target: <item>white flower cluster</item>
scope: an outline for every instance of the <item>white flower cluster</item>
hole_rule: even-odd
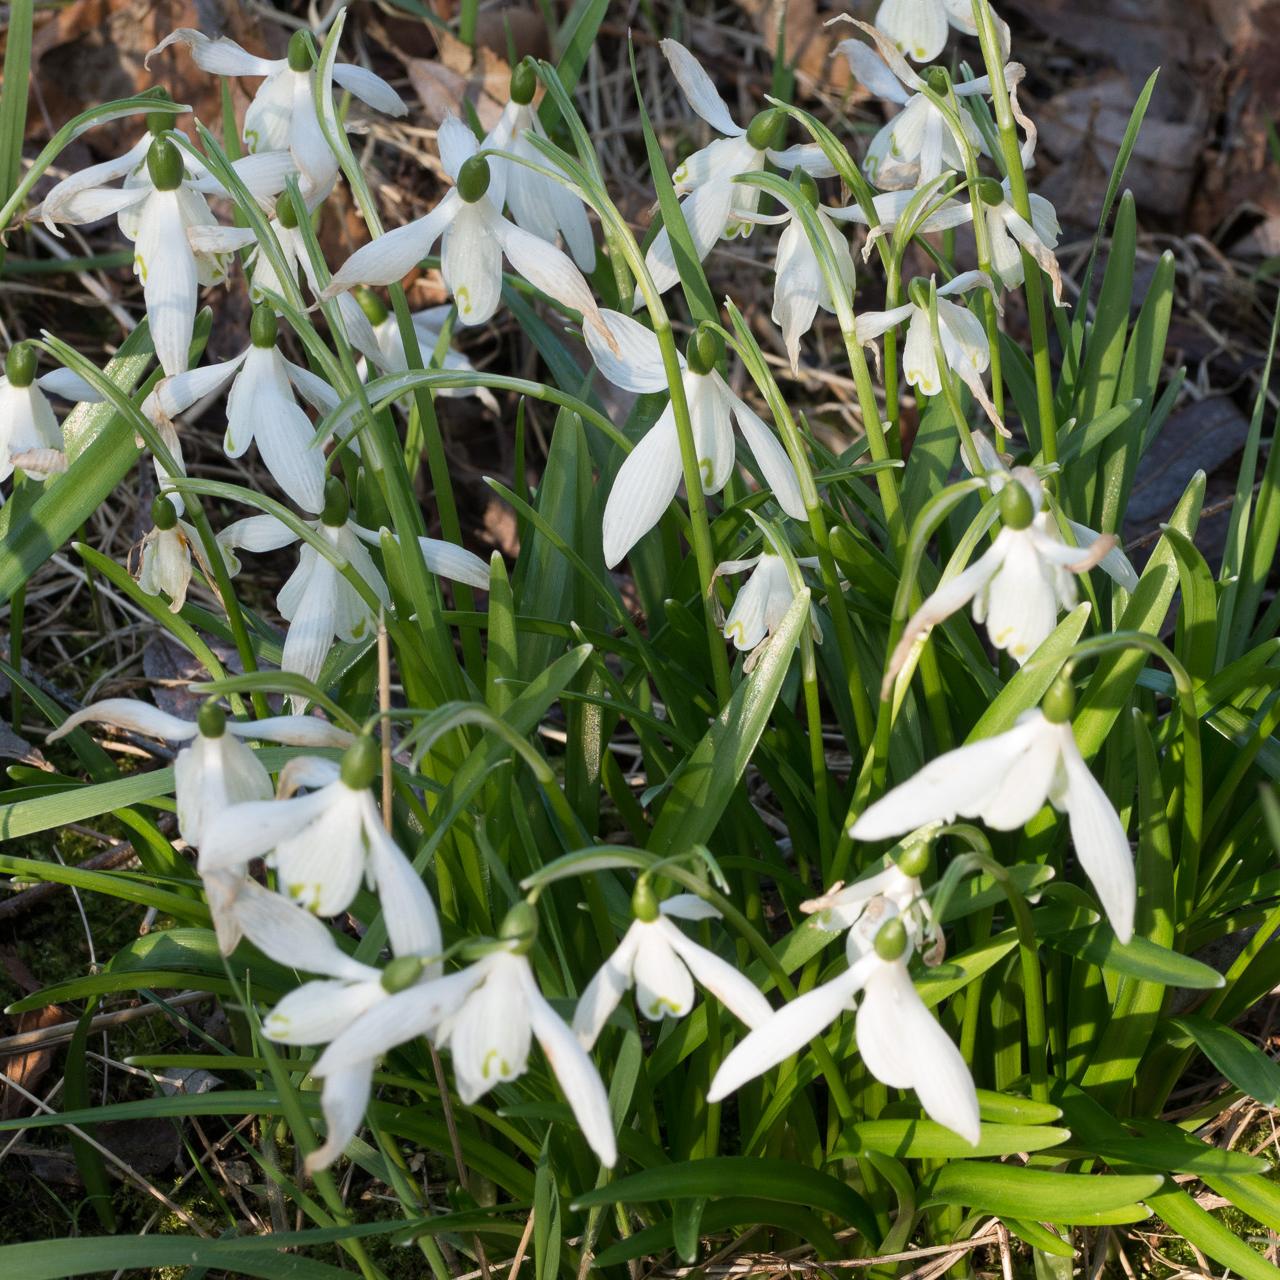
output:
[[[352,520],[346,487],[331,474],[327,434],[302,405],[332,416],[341,398],[330,382],[284,357],[278,335],[291,296],[335,305],[368,377],[409,367],[399,327],[357,290],[396,283],[437,246],[452,309],[416,317],[416,340],[436,349],[448,324],[484,325],[502,304],[503,264],[581,322],[586,347],[600,375],[625,391],[667,394],[670,402],[616,473],[603,515],[604,562],[612,568],[661,520],[685,477],[675,395],[686,406],[703,492],[720,493],[736,470],[736,428],[783,515],[809,520],[797,467],[769,425],[734,391],[701,333],[674,362],[651,327],[598,303],[586,278],[597,257],[581,191],[545,159],[530,67],[513,75],[511,103],[483,142],[456,117],[438,129],[441,166],[454,185],[428,215],[372,239],[329,276],[306,227],[340,172],[309,38],[296,35],[284,60],[260,59],[231,42],[183,29],[169,37],[212,74],[263,78],[245,120],[246,155],[226,171],[206,163],[164,115],[125,155],[60,181],[38,211],[51,228],[115,217],[134,250],[162,379],[141,406],[178,468],[159,467],[165,496],[143,550],[140,585],[183,607],[196,535],[182,516],[179,418],[200,401],[226,392],[225,454],[234,459],[255,444],[267,472],[302,514],[293,524],[259,513],[222,529],[215,546],[233,575],[241,552],[275,551],[309,533],[277,603],[289,625],[281,668],[317,679],[335,642],[367,637],[390,593],[370,550],[385,536]],[[965,1062],[917,993],[908,965],[938,935],[910,840],[898,864],[807,904],[825,928],[846,931],[847,971],[776,1010],[734,964],[690,938],[676,923],[719,916],[700,896],[657,898],[646,874],[635,885],[632,925],[580,997],[571,1025],[543,997],[535,971],[536,909],[518,901],[494,938],[448,946],[422,876],[391,837],[370,789],[380,765],[375,744],[308,715],[235,722],[211,703],[190,723],[139,703],[112,699],[71,716],[60,733],[90,719],[182,744],[173,769],[180,836],[195,850],[222,951],[247,938],[269,956],[319,976],[280,1001],[263,1027],[279,1043],[328,1046],[310,1068],[322,1081],[328,1137],[310,1167],[330,1164],[359,1129],[379,1056],[421,1035],[450,1052],[463,1103],[523,1074],[536,1037],[596,1155],[609,1166],[618,1154],[606,1091],[588,1052],[630,986],[646,1018],[684,1017],[699,983],[750,1029],[719,1067],[708,1096],[715,1101],[797,1051],[856,1003],[856,1043],[868,1071],[889,1086],[916,1090],[926,1113],[976,1144],[978,1100]],[[786,113],[773,107],[741,126],[694,55],[672,39],[661,44],[676,84],[719,138],[680,164],[672,180],[698,258],[760,225],[780,225],[773,314],[793,368],[819,308],[851,314],[855,264],[845,225],[876,223],[867,245],[909,218],[915,231],[962,228],[980,205],[989,261],[878,313],[857,314],[854,340],[868,344],[905,324],[904,377],[924,396],[957,378],[1003,431],[983,381],[992,361],[987,327],[963,301],[1021,284],[1024,250],[1060,289],[1053,208],[1035,196],[1027,220],[994,178],[962,204],[947,188],[959,172],[971,178],[987,143],[958,102],[990,94],[988,78],[950,85],[910,67],[939,53],[949,25],[972,32],[968,5],[945,0],[884,0],[877,25],[839,46],[858,79],[900,110],[869,147],[863,174],[879,189],[870,205],[821,205],[816,184],[836,175],[828,154],[814,142],[784,148]],[[1067,814],[1078,855],[1119,938],[1133,933],[1133,864],[1122,825],[1078,751],[1061,695],[1008,732],[941,757],[866,810],[851,828],[855,839],[886,840],[961,814],[1015,830],[1049,801]],[[989,550],[926,600],[906,627],[894,673],[928,629],[968,603],[995,647],[1024,662],[1075,600],[1075,576],[1099,564],[1131,587],[1132,571],[1108,538],[1059,524],[1037,470],[1010,471],[979,434],[977,463],[999,500],[1002,525]],[[86,400],[93,390],[62,370],[37,380],[32,350],[11,352],[0,402],[0,479],[17,466],[36,477],[58,471],[63,443],[43,391]],[[257,307],[241,354],[221,363],[188,368],[199,289],[227,279],[243,250]],[[719,573],[753,570],[723,628],[739,649],[757,651],[788,611],[795,580],[778,550],[721,564]],[[378,897],[392,958],[379,968],[314,917],[344,914],[366,884]],[[485,562],[455,544],[421,540],[429,570],[483,589]],[[405,111],[392,88],[369,71],[339,63],[332,80],[380,112]],[[251,228],[218,224],[207,197],[246,194],[269,220],[271,252]],[[739,180],[773,168],[792,174],[797,203],[777,217],[759,213],[761,186]],[[643,260],[657,295],[678,283],[677,248],[664,227]],[[293,757],[274,784],[244,738],[345,754]],[[1004,79],[1026,133],[1022,160],[1030,164],[1036,137],[1015,104],[1022,68],[1010,63]],[[274,872],[275,891],[249,874],[258,857]]]

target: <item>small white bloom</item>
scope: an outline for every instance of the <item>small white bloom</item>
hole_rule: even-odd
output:
[[[203,366],[162,380],[141,406],[149,418],[158,423],[171,420],[203,398],[221,391],[228,383],[227,426],[222,446],[228,458],[240,458],[255,441],[266,469],[287,497],[308,513],[319,513],[324,505],[325,455],[315,440],[315,427],[294,396],[296,391],[323,413],[338,407],[339,395],[317,376],[287,360],[276,345],[275,320],[268,309],[260,307],[254,318],[254,341],[235,358],[215,365]]]
[[[0,481],[7,479],[17,467],[40,478],[65,468],[64,439],[46,392],[74,402],[99,402],[101,398],[91,385],[68,369],[57,369],[38,378],[34,378],[35,350],[20,343],[11,350],[4,377],[0,377]]]
[[[764,478],[784,512],[796,519],[807,519],[797,477],[784,447],[757,414],[732,392],[716,370],[698,374],[681,358],[684,394],[687,400],[704,493],[717,493],[725,486],[735,462],[736,450],[732,422],[741,430]],[[677,493],[683,476],[674,409],[670,404],[629,454],[616,475],[603,516],[604,561],[612,569],[660,518]],[[611,382],[625,390],[643,393],[667,390],[668,384],[658,340],[651,330],[625,314],[606,309],[600,313],[610,341],[606,344],[590,329],[584,331],[589,350],[600,372]]]
[[[179,613],[184,605],[192,574],[192,549],[198,546],[198,536],[194,528],[178,518],[168,529],[156,525],[143,537],[139,550],[139,563],[136,579],[139,589],[150,595],[166,594],[170,601],[170,611]]]
[[[692,1009],[695,979],[749,1027],[760,1026],[773,1010],[761,993],[739,970],[686,936],[670,921],[720,918],[719,912],[694,894],[680,894],[657,903],[658,914],[651,920],[635,919],[618,946],[581,994],[572,1026],[583,1048],[590,1050],[625,991],[635,985],[637,1004],[642,1014],[652,1020],[683,1017]]]
[[[794,601],[795,595],[785,561],[775,553],[766,551],[756,556],[740,560],[722,562],[715,570],[715,577],[751,570],[749,578],[738,594],[723,627],[723,636],[733,641],[738,651],[755,651],[770,637],[786,615]],[[818,560],[814,557],[796,557],[802,567],[817,568]],[[821,642],[821,630],[815,625],[813,631],[816,642]],[[754,664],[749,658],[747,670]]]
[[[774,130],[762,112],[748,129],[738,125],[705,69],[688,49],[673,39],[662,39],[661,49],[690,107],[723,136],[687,158],[671,175],[699,262],[704,259],[718,240],[750,235],[759,203],[761,189],[732,180],[739,175],[762,171],[768,161],[783,170],[803,169],[815,178],[832,176],[835,169],[816,142],[779,150],[768,145]],[[645,262],[658,293],[665,292],[680,280],[668,231],[663,226],[649,248]]]
[[[1054,252],[1061,234],[1060,224],[1053,205],[1041,195],[1030,194],[1031,221],[1027,221],[1012,206],[1007,177],[1001,185],[1003,199],[998,203],[985,204],[984,209],[991,245],[992,271],[999,283],[1008,290],[1021,286],[1025,277],[1025,268],[1021,250],[1025,250],[1050,278],[1055,302],[1062,304],[1062,283],[1060,267]]]
[[[490,164],[478,155],[480,148],[472,131],[454,115],[442,123],[437,133],[442,165],[457,185],[424,217],[386,233],[355,252],[335,274],[321,296],[327,298],[360,285],[388,285],[401,279],[425,257],[442,236],[441,271],[464,325],[484,324],[496,313],[501,297],[503,256],[522,278],[561,304],[582,313],[589,326],[603,327],[591,289],[576,266],[562,251],[503,217],[507,165]],[[485,140],[485,148],[501,148],[506,141],[505,133],[496,131]]]
[[[1071,547],[1063,542],[1049,512],[1043,510],[1044,491],[1034,472],[1022,467],[1015,474],[1028,498],[1032,516],[1026,526],[1014,528],[1007,521],[988,550],[976,562],[937,588],[908,621],[889,665],[885,685],[887,689],[915,643],[932,628],[971,601],[974,620],[986,626],[991,643],[1023,663],[1054,630],[1060,610],[1070,610],[1078,599],[1073,576],[1101,566],[1130,590],[1132,567],[1106,559],[1116,545],[1114,535],[1097,536],[1089,546]]]
[[[716,1102],[801,1049],[854,1004],[861,992],[854,1029],[858,1049],[870,1074],[890,1087],[916,1090],[925,1113],[975,1146],[979,1140],[980,1124],[976,1088],[963,1057],[923,1003],[911,979],[907,965],[915,942],[910,920],[904,919],[905,947],[897,958],[885,959],[876,951],[875,938],[885,922],[898,917],[892,902],[879,897],[861,911],[846,940],[847,971],[788,1003],[740,1042],[723,1061],[706,1096],[709,1102]]]
[[[252,55],[228,37],[210,39],[195,29],[183,28],[174,31],[148,54],[145,62],[175,42],[186,46],[200,69],[226,77],[264,77],[245,114],[244,139],[249,152],[288,150],[300,175],[302,195],[311,208],[330,192],[338,176],[338,163],[321,130],[316,101],[315,68],[303,32],[292,39],[287,59],[267,59]],[[407,107],[390,85],[374,73],[354,64],[334,63],[333,78],[338,85],[377,110],[395,116],[405,115]]]
[[[364,879],[378,891],[387,925],[411,906],[403,897],[403,883],[417,874],[386,831],[368,783],[372,770],[350,767],[353,753],[363,756],[372,745],[363,739],[350,748],[343,764],[315,757],[296,757],[280,772],[278,798],[235,805],[211,818],[200,850],[200,871],[239,870],[259,856],[276,868],[282,893],[318,915],[332,916],[348,908]],[[308,788],[307,794],[294,794],[301,788]]]
[[[1016,830],[1030,820],[1047,802],[1067,814],[1077,857],[1093,884],[1114,931],[1123,943],[1132,937],[1136,889],[1133,860],[1125,830],[1106,795],[1082,759],[1070,722],[1053,723],[1037,708],[1023,714],[1013,729],[945,753],[868,808],[849,829],[854,838],[871,841],[901,834],[931,820],[950,822],[957,816],[976,817],[995,830]]]
[[[969,310],[950,301],[951,296],[979,287],[995,292],[990,278],[980,270],[962,273],[937,289],[938,334],[946,364],[968,387],[996,428],[1008,435],[985,388],[982,376],[990,365],[990,348],[985,328],[979,318]],[[886,311],[860,313],[856,320],[856,333],[860,343],[869,344],[904,321],[910,321],[901,357],[905,380],[923,395],[936,396],[943,390],[929,310],[913,301]]]
[[[506,168],[505,193],[507,206],[515,223],[524,230],[553,245],[561,235],[572,257],[585,274],[594,271],[596,263],[595,244],[583,202],[568,186],[525,165],[508,161],[494,161]],[[556,168],[555,164],[529,141],[530,137],[547,138],[532,102],[520,103],[513,98],[508,102],[494,133],[507,139],[504,149],[512,155],[527,159],[545,168]]]

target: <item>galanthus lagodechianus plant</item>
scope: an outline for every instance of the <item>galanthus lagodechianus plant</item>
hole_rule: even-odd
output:
[[[86,1258],[141,1270],[183,1260],[219,1271],[252,1265],[246,1222],[288,1220],[299,1260],[385,1280],[388,1238],[414,1244],[433,1278],[535,1269],[540,1280],[696,1265],[719,1253],[730,1270],[1005,1271],[1059,1277],[1147,1235],[1184,1236],[1203,1266],[1253,1279],[1278,1274],[1251,1240],[1279,1227],[1267,1159],[1223,1138],[1222,1106],[1275,1101],[1274,1071],[1249,1013],[1277,982],[1277,550],[1280,471],[1263,394],[1243,456],[1219,570],[1195,546],[1205,478],[1197,476],[1133,565],[1119,542],[1143,456],[1178,402],[1162,358],[1174,302],[1174,259],[1143,257],[1145,297],[1131,304],[1139,231],[1132,197],[1109,203],[1088,261],[1056,252],[1064,229],[1034,180],[1037,128],[1017,97],[1027,75],[988,0],[885,0],[836,52],[877,102],[844,103],[802,77],[738,63],[740,42],[694,16],[676,41],[650,8],[635,138],[600,110],[599,77],[627,61],[603,5],[579,5],[552,41],[559,61],[518,61],[487,135],[466,103],[431,130],[401,96],[403,69],[339,9],[292,33],[282,59],[185,27],[161,42],[187,68],[245,82],[243,133],[156,93],[94,108],[62,130],[5,198],[10,252],[39,260],[21,221],[87,228],[115,217],[141,283],[137,329],[105,353],[31,324],[13,291],[0,411],[0,599],[7,601],[13,727],[24,753],[0,795],[0,872],[73,885],[87,911],[111,893],[149,929],[87,977],[49,972],[58,1003],[122,1054],[114,1003],[175,985],[225,1000],[230,1040],[159,1017],[98,1110],[97,1068],[0,1131],[72,1123],[89,1209],[115,1237],[0,1246],[0,1274],[77,1274]],[[165,1233],[126,1238],[131,1201],[111,1216],[99,1120],[160,1115],[183,1129],[206,1103],[196,1154],[236,1140],[265,1177],[236,1178],[231,1226],[175,1179]],[[166,713],[121,638],[160,631],[193,673],[194,719]],[[135,116],[139,139],[71,172],[65,142]],[[99,830],[138,859],[103,871],[74,865]],[[62,622],[42,629],[49,592],[35,572],[56,555]],[[213,1082],[203,1101],[166,1097],[179,1066]],[[22,22],[11,16],[5,74],[25,86]],[[500,552],[485,560],[463,532],[480,514]],[[42,715],[51,725],[38,769],[23,739]],[[133,551],[126,569],[99,547],[118,527]],[[200,1159],[211,1192],[227,1162]]]

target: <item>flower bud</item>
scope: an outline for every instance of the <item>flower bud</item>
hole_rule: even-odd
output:
[[[705,376],[714,370],[719,353],[715,336],[710,330],[700,327],[692,337],[686,351],[686,359],[688,367],[694,373]]]
[[[30,387],[35,380],[37,364],[37,355],[35,350],[28,342],[18,342],[9,349],[6,360],[5,375],[10,385],[19,388]]]
[[[295,229],[298,225],[297,210],[291,193],[285,192],[278,197],[275,212],[277,220],[282,228],[288,230]]]
[[[366,735],[358,738],[345,750],[341,762],[341,781],[351,790],[362,791],[370,787],[378,772],[380,761],[380,749],[378,743],[371,737]]]
[[[255,308],[252,315],[250,331],[252,345],[257,348],[270,349],[275,347],[278,335],[278,324],[273,308],[261,304]]]
[[[326,481],[324,493],[324,503],[320,519],[325,525],[336,528],[346,524],[349,514],[349,500],[345,487],[337,477],[332,476]]]
[[[518,945],[512,949],[514,954],[525,955],[530,951],[537,936],[538,922],[536,910],[528,901],[519,901],[508,911],[499,928],[499,937],[505,941],[515,941]]]
[[[773,150],[779,148],[785,136],[786,116],[781,109],[771,108],[756,114],[747,130],[746,137],[749,144],[757,151]]]
[[[1069,723],[1075,710],[1075,689],[1070,677],[1064,672],[1058,675],[1050,686],[1041,703],[1041,710],[1047,720],[1055,724]]]
[[[156,137],[151,144],[147,154],[147,169],[152,182],[157,191],[165,192],[175,190],[181,185],[184,165],[181,154],[177,146],[166,137]]]
[[[895,916],[886,921],[877,932],[874,945],[877,954],[882,960],[891,961],[900,959],[906,950],[908,943],[908,938],[906,930],[901,919]]]
[[[819,204],[819,194],[817,184],[813,176],[803,169],[797,169],[792,176],[792,181],[797,187],[809,205],[816,208]]]
[[[997,206],[1005,202],[1006,196],[1002,184],[994,178],[986,177],[980,179],[976,185],[977,194],[982,204],[990,206]]]
[[[1031,497],[1023,485],[1015,479],[1010,478],[1000,492],[1000,509],[1001,521],[1004,527],[1015,530],[1027,529],[1032,523],[1036,513]]]
[[[484,197],[490,185],[490,169],[487,159],[478,155],[473,155],[464,162],[459,171],[456,186],[460,197],[465,202],[474,204]]]
[[[151,516],[155,528],[161,531],[169,531],[176,527],[178,520],[178,515],[175,505],[168,496],[160,495],[155,498],[151,507]]]
[[[362,286],[354,290],[354,296],[358,304],[371,324],[376,325],[383,323],[388,317],[389,313],[382,301],[372,290]]]
[[[532,102],[536,91],[538,80],[535,64],[527,57],[520,61],[512,71],[509,93],[511,101],[518,105],[526,105]]]
[[[930,306],[931,288],[931,282],[923,277],[917,277],[912,279],[908,287],[908,299],[914,305],[927,312]]]
[[[393,958],[383,970],[380,979],[381,987],[390,995],[406,990],[417,982],[425,967],[425,961],[417,955]]]
[[[930,845],[922,840],[905,847],[896,859],[897,865],[904,874],[917,879],[925,873],[930,863]]]
[[[930,89],[939,96],[946,96],[950,88],[950,77],[946,67],[935,65],[926,69],[924,78]]]
[[[287,51],[287,59],[290,70],[299,73],[309,71],[315,63],[307,32],[301,30],[294,32],[289,41]]]
[[[202,703],[197,714],[197,726],[199,734],[204,738],[217,739],[224,735],[226,728],[226,715],[224,709],[215,701],[210,699]]]
[[[650,882],[642,876],[637,882],[633,891],[631,902],[632,916],[637,920],[648,923],[657,919],[660,914],[658,900]]]

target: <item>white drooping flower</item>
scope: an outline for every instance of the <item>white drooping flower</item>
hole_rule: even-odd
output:
[[[353,644],[371,635],[376,628],[376,612],[338,567],[348,564],[385,607],[391,603],[388,590],[360,536],[377,537],[346,518],[345,493],[331,514],[334,520],[306,521],[330,549],[332,559],[307,542],[301,546],[298,565],[277,596],[277,606],[288,625],[280,669],[298,673],[314,681],[321,673],[335,638]],[[265,514],[242,519],[223,529],[217,536],[233,574],[240,568],[234,551],[266,552],[280,549],[298,541],[298,533],[273,516]]]
[[[929,821],[951,822],[958,816],[977,818],[993,829],[1005,831],[1021,828],[1048,802],[1067,815],[1077,858],[1094,886],[1110,924],[1122,943],[1132,938],[1136,891],[1133,860],[1125,830],[1108,798],[1085,764],[1072,731],[1069,709],[1062,719],[1050,719],[1041,709],[1032,709],[1021,716],[1014,728],[943,754],[867,809],[849,829],[854,838],[871,841],[899,835]]]
[[[0,378],[0,482],[8,478],[16,468],[41,479],[65,467],[64,437],[45,392],[73,402],[98,402],[101,398],[88,382],[68,369],[57,369],[36,378],[36,351],[26,343],[17,343],[10,350],[6,359],[4,376]]]
[[[312,1067],[312,1073],[325,1079],[351,1072],[398,1045],[425,1034],[440,1048],[450,1048],[459,1097],[469,1106],[497,1085],[515,1080],[526,1072],[532,1039],[537,1039],[589,1146],[607,1168],[617,1161],[616,1141],[606,1090],[594,1065],[567,1024],[542,995],[521,941],[512,939],[459,972],[412,985],[379,1001],[347,1025]]]
[[[80,225],[118,214],[122,234],[135,243],[134,271],[142,283],[151,340],[164,372],[171,377],[187,369],[199,288],[225,281],[236,249],[243,241],[242,229],[220,226],[209,209],[205,194],[227,194],[221,184],[192,156],[180,150],[169,137],[161,135],[149,141],[141,168],[131,153],[74,177],[81,178],[93,171],[99,183],[124,175],[124,187],[87,186],[69,179],[53,189],[41,206],[40,216],[47,221]],[[293,167],[288,152],[270,152],[237,160],[232,166],[253,197],[264,199],[282,190]]]
[[[705,69],[688,49],[673,39],[662,39],[661,49],[690,107],[723,136],[687,158],[673,173],[672,180],[699,261],[704,260],[718,240],[750,235],[759,204],[760,188],[734,182],[736,176],[762,171],[768,162],[785,171],[801,168],[816,178],[833,176],[834,170],[822,149],[813,143],[778,149],[786,119],[777,109],[761,112],[746,129],[738,125]],[[671,288],[680,278],[667,227],[662,227],[646,254],[646,265],[659,294]]]
[[[891,900],[877,896],[863,906],[848,933],[846,943],[847,971],[789,1002],[735,1046],[719,1068],[706,1097],[710,1103],[719,1100],[803,1048],[857,1002],[855,1040],[865,1066],[874,1077],[890,1087],[915,1090],[927,1115],[976,1146],[980,1135],[979,1109],[973,1080],[961,1054],[926,1007],[912,981],[907,964],[919,940],[912,916],[901,916]]]
[[[750,1028],[761,1025],[773,1010],[759,990],[738,969],[682,933],[672,920],[720,919],[720,912],[693,894],[677,894],[658,903],[650,891],[639,907],[640,889],[632,900],[635,918],[620,943],[582,993],[574,1014],[573,1029],[584,1049],[590,1049],[625,992],[634,985],[639,1011],[652,1021],[683,1017],[693,1008],[695,979]]]
[[[770,637],[786,615],[795,599],[795,593],[784,559],[774,552],[766,551],[753,557],[719,563],[715,571],[715,578],[751,570],[748,580],[738,593],[723,628],[724,638],[732,640],[739,651],[754,651]],[[817,557],[797,557],[797,563],[804,567],[817,568]],[[813,632],[815,640],[820,643],[822,638],[820,629],[815,626]],[[753,664],[750,658],[747,665],[748,671]]]
[[[990,240],[992,272],[1003,288],[1014,289],[1021,285],[1025,279],[1024,249],[1050,278],[1055,303],[1062,304],[1062,281],[1060,267],[1054,252],[1062,231],[1055,209],[1047,199],[1035,193],[1029,195],[1031,217],[1029,222],[1013,208],[1007,177],[1000,185],[990,180],[991,195],[999,191],[1000,199],[985,202],[983,207]]]
[[[352,294],[342,294],[337,299],[351,343],[381,374],[406,373],[409,365],[397,318],[388,312],[372,293],[363,293],[359,300]],[[453,309],[451,304],[443,304],[411,313],[410,318],[424,368],[429,364]],[[455,397],[476,396],[491,412],[498,413],[498,403],[488,387],[436,387],[436,396]],[[466,356],[450,347],[443,352],[440,367],[447,370],[474,372],[474,365]],[[406,397],[403,403],[409,405],[412,397]]]
[[[138,567],[135,576],[139,589],[150,595],[164,594],[169,598],[171,611],[176,613],[182,610],[191,579],[193,552],[198,558],[207,578],[211,578],[200,552],[197,531],[180,518],[175,504],[163,496],[152,505],[153,527],[143,538],[138,549]]]
[[[315,427],[295,398],[295,390],[322,412],[337,408],[339,395],[322,379],[285,358],[277,345],[277,323],[271,308],[260,305],[253,315],[251,344],[235,358],[215,365],[203,366],[163,380],[143,403],[143,411],[155,422],[170,421],[198,401],[231,385],[227,398],[227,427],[222,445],[229,458],[240,458],[255,441],[265,467],[287,497],[308,513],[318,514],[324,505],[325,454],[315,441]]]
[[[484,324],[496,313],[501,297],[503,256],[524,279],[560,304],[582,313],[588,325],[603,328],[591,289],[572,260],[557,248],[502,216],[508,165],[494,165],[478,154],[480,146],[471,130],[457,117],[450,116],[439,126],[438,137],[442,166],[455,185],[428,215],[380,236],[354,253],[335,274],[321,296],[328,298],[361,285],[387,285],[400,280],[424,258],[442,236],[441,271],[464,325]],[[485,148],[501,148],[507,141],[504,133],[496,131],[485,140]]]
[[[515,224],[552,245],[561,237],[573,258],[584,273],[593,272],[596,264],[595,244],[583,202],[567,185],[523,164],[497,160],[493,163],[506,169],[505,186],[506,205]],[[531,67],[521,64],[512,72],[511,96],[495,129],[495,136],[506,138],[504,151],[553,171],[558,167],[530,141],[530,137],[547,138],[533,103],[537,75]]]
[[[211,39],[195,29],[181,28],[171,33],[147,55],[146,61],[176,42],[188,48],[200,69],[226,77],[264,77],[245,114],[244,139],[249,152],[287,150],[300,175],[302,196],[310,208],[324,198],[336,182],[339,166],[320,126],[316,96],[316,78],[313,57],[305,32],[298,32],[291,38],[286,59],[267,59],[251,54],[227,37]],[[337,84],[377,110],[393,116],[404,116],[408,107],[385,80],[361,66],[335,62],[332,77]]]
[[[901,52],[916,62],[930,62],[936,59],[945,46],[949,26],[969,35],[977,35],[971,0],[882,0],[876,14],[875,25],[888,36]],[[1006,51],[1010,40],[1006,23],[996,17],[997,33]]]
[[[757,414],[732,392],[712,364],[699,358],[700,372],[681,359],[683,389],[688,406],[704,493],[717,493],[725,486],[737,458],[732,423],[742,432],[763,476],[783,510],[796,519],[807,519],[797,476],[784,447]],[[679,489],[683,474],[674,408],[670,403],[624,461],[615,478],[603,515],[604,562],[612,569],[659,520]],[[584,331],[589,350],[600,372],[616,386],[637,393],[659,392],[669,388],[659,343],[653,332],[625,314],[607,309],[600,313],[610,341],[601,341],[592,329]]]
[[[384,827],[370,786],[378,767],[377,745],[370,739],[356,739],[340,763],[318,757],[296,757],[280,772],[277,798],[236,805],[213,817],[206,830],[200,853],[199,870],[241,870],[259,856],[276,869],[281,892],[319,916],[331,916],[348,908],[364,880],[378,892],[387,923],[411,907],[402,894],[404,878],[417,875]]]
[[[359,1017],[415,982],[430,986],[440,975],[443,944],[437,913],[429,891],[407,861],[401,857],[397,864],[401,874],[395,887],[403,899],[399,910],[383,913],[393,960],[382,970],[355,960],[338,945],[329,929],[303,909],[247,879],[232,906],[245,936],[271,958],[290,967],[324,975],[287,994],[263,1021],[262,1031],[270,1040],[289,1045],[337,1044],[346,1048]],[[324,1078],[320,1101],[327,1128],[325,1143],[305,1159],[308,1174],[329,1166],[357,1133],[371,1094],[373,1069],[382,1050],[363,1054],[357,1036],[356,1051],[340,1069],[313,1073]]]
[[[990,365],[990,345],[982,321],[971,311],[949,300],[953,296],[980,287],[987,288],[994,295],[994,288],[989,277],[979,270],[960,274],[937,289],[938,336],[947,367],[964,382],[996,428],[1003,434],[1008,434],[986,390],[982,376]],[[909,320],[907,337],[900,355],[905,380],[923,395],[934,396],[942,392],[942,381],[928,308],[912,301],[886,311],[860,313],[856,319],[856,334],[861,343],[870,344],[890,329]]]
[[[1080,525],[1079,532],[1094,537],[1090,545],[1070,546],[1062,541],[1050,512],[1044,509],[1044,489],[1033,471],[1020,467],[1014,474],[1018,484],[1005,483],[1001,490],[1003,527],[988,550],[975,563],[937,588],[908,621],[890,662],[885,684],[887,690],[915,643],[933,627],[972,601],[973,620],[986,626],[991,643],[1022,663],[1046,640],[1056,625],[1059,611],[1073,608],[1077,600],[1074,576],[1101,566],[1129,591],[1133,586],[1133,571],[1126,560],[1112,556],[1117,541],[1113,535],[1094,535]]]

